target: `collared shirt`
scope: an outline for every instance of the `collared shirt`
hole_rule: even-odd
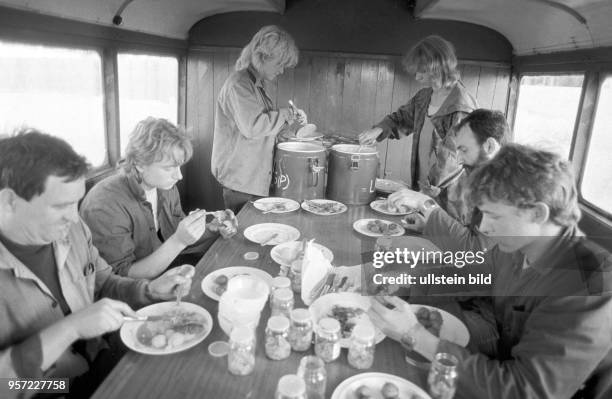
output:
[[[138,182],[134,174],[122,172],[106,178],[94,186],[85,197],[80,208],[80,214],[91,230],[94,242],[101,255],[113,268],[117,274],[127,276],[129,269],[133,263],[151,254],[161,246],[162,242],[157,234],[151,205],[146,199],[144,190]],[[165,241],[176,231],[178,225],[185,215],[181,207],[178,189],[174,186],[168,190],[157,189],[158,198],[157,213],[160,234]],[[217,235],[207,230],[201,240],[215,239]]]
[[[50,376],[72,377],[86,371],[87,363],[82,357],[68,349],[49,370],[41,370],[42,352],[39,332],[65,317],[56,299],[46,285],[0,243],[0,325],[0,376],[5,377],[39,377],[43,375]],[[150,303],[145,294],[146,282],[117,276],[112,273],[112,269],[99,255],[92,242],[90,231],[82,220],[72,226],[65,239],[53,243],[61,290],[72,312],[77,312],[103,297],[108,297],[124,301],[135,308]],[[87,341],[87,352],[93,357],[104,343],[99,339]]]
[[[229,189],[254,195],[263,196],[269,195],[272,173],[274,148],[276,137],[290,117],[288,109],[274,109],[273,103],[264,90],[263,82],[250,66],[249,69],[232,72],[221,88],[215,108],[215,121],[211,165],[211,171],[220,184]]]
[[[457,82],[437,112],[431,116],[433,131],[424,131],[423,127],[428,111],[431,100],[433,89],[429,88],[422,89],[405,104],[396,111],[388,115],[375,126],[384,129],[376,140],[381,141],[386,138],[397,139],[412,135],[413,139],[410,164],[410,169],[413,189],[419,190],[418,178],[421,174],[419,170],[419,154],[421,134],[431,134],[431,153],[434,158],[425,164],[430,165],[430,170],[423,174],[428,176],[429,184],[436,185],[459,167],[456,150],[454,127],[468,114],[478,107],[476,100],[469,94],[461,82]],[[462,190],[456,186],[465,180],[465,174],[440,193],[437,199],[441,206],[457,219],[467,224],[470,219],[471,208],[466,205],[463,197],[456,194]]]
[[[577,228],[567,228],[548,249],[547,255],[534,262],[530,267],[523,269],[523,257],[520,253],[506,254],[495,247],[488,250],[493,281],[492,296],[495,316],[500,336],[496,360],[481,354],[471,354],[466,349],[442,339],[437,351],[455,354],[459,360],[459,385],[457,397],[476,398],[549,398],[553,399],[570,398],[582,387],[585,397],[601,399],[612,397],[612,258],[610,254],[584,238]],[[425,231],[430,236],[437,236],[441,249],[456,248],[461,241],[466,249],[474,248],[474,237],[469,230],[440,209],[430,214]]]

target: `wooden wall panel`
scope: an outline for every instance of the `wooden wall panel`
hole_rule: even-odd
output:
[[[281,107],[285,107],[289,98],[307,112],[310,122],[316,124],[322,133],[355,136],[407,102],[421,87],[404,72],[397,57],[380,57],[318,53],[302,53],[300,63],[293,69],[288,70],[266,89],[271,98]],[[234,67],[234,63],[240,52],[234,49],[208,49],[190,51],[188,63],[187,113],[187,125],[194,133],[195,158],[186,167],[186,184],[188,188],[188,207],[197,207],[209,209],[222,207],[221,190],[210,172],[210,166],[214,121],[214,105],[220,89],[225,80]],[[467,88],[477,99],[481,107],[505,110],[508,93],[510,67],[470,64],[460,66],[462,78]],[[403,180],[411,184],[409,165],[411,155],[412,139],[408,137],[398,141],[384,141],[378,145],[381,162],[380,176]]]

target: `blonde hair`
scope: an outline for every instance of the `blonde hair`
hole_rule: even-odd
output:
[[[174,160],[176,164],[180,165],[188,161],[194,152],[189,138],[183,129],[174,125],[166,119],[149,117],[138,123],[130,135],[126,150],[125,159],[123,166],[124,170],[128,172],[135,170],[136,165],[144,166],[169,158]],[[182,155],[178,156],[175,151],[179,149]]]
[[[447,87],[455,83],[461,77],[457,68],[457,60],[454,48],[451,43],[439,36],[432,35],[425,38],[412,47],[402,60],[402,65],[408,73],[414,74],[418,72],[423,73],[429,73],[440,80],[443,87]]]
[[[292,37],[285,31],[278,26],[270,25],[262,28],[255,34],[248,45],[244,47],[235,65],[235,69],[238,71],[246,69],[251,63],[256,69],[261,70],[263,62],[271,60],[278,60],[284,68],[289,68],[293,67],[297,64],[299,56],[299,52]]]

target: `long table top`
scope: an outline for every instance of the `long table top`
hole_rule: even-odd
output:
[[[332,250],[335,266],[360,264],[363,249],[373,248],[375,240],[355,232],[352,227],[354,221],[363,218],[375,218],[397,221],[401,218],[377,214],[367,206],[349,206],[347,213],[331,216],[318,216],[302,210],[285,214],[263,214],[249,203],[241,211],[238,216],[240,227],[238,234],[229,239],[218,239],[197,264],[191,292],[184,300],[197,304],[207,309],[213,317],[214,326],[209,336],[200,344],[183,352],[164,356],[149,356],[130,351],[122,359],[95,393],[93,398],[190,398],[195,397],[218,398],[273,398],[278,380],[283,375],[296,373],[301,357],[313,353],[313,348],[308,352],[300,353],[292,352],[289,358],[279,361],[270,360],[265,355],[263,341],[265,326],[270,313],[267,304],[263,310],[257,332],[256,366],[254,372],[247,376],[233,376],[227,369],[227,359],[211,357],[207,349],[211,342],[229,339],[216,322],[218,303],[205,295],[201,289],[201,280],[212,271],[229,266],[247,266],[258,267],[274,276],[278,275],[279,267],[270,257],[271,246],[263,247],[247,240],[243,234],[244,228],[258,223],[271,222],[288,224],[300,230],[302,238],[311,238]],[[408,379],[427,391],[426,382],[426,372],[406,363],[403,350],[397,342],[387,338],[376,346],[375,360],[371,370],[356,370],[347,363],[347,350],[343,349],[340,358],[326,365],[327,375],[327,390],[326,397],[330,397],[334,389],[345,379],[359,373],[371,371],[389,373]],[[259,259],[252,261],[244,260],[243,255],[251,250],[259,253]],[[297,294],[295,307],[305,307]]]

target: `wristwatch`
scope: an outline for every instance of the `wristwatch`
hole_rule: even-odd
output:
[[[421,204],[421,207],[422,211],[427,212],[428,212],[440,206],[433,200],[432,198],[428,199]]]

